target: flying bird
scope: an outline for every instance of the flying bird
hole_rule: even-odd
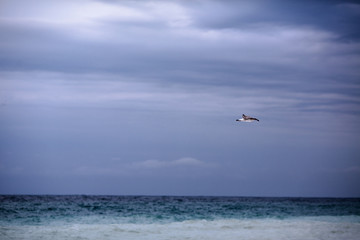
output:
[[[247,116],[244,114],[243,114],[241,119],[236,119],[236,121],[247,122],[260,121],[256,118],[252,118],[254,117]]]

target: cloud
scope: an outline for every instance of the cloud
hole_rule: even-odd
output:
[[[353,114],[360,111],[360,101],[356,93],[357,85],[353,86],[345,83],[333,86],[322,84],[322,89],[318,89],[316,84],[289,88],[285,84],[271,79],[266,82],[255,80],[247,85],[246,80],[238,86],[229,84],[215,85],[192,82],[188,84],[181,82],[170,84],[162,84],[158,80],[148,82],[141,78],[135,78],[113,74],[79,74],[48,72],[0,72],[2,89],[2,102],[6,102],[6,107],[17,106],[43,106],[52,107],[91,108],[116,109],[120,113],[127,115],[134,111],[151,111],[173,113],[185,113],[194,116],[208,116],[210,121],[214,118],[235,118],[239,114],[250,112],[257,115],[261,113],[265,116],[275,114],[279,116],[290,112],[298,115],[307,112],[312,112],[311,118],[314,118],[314,114],[324,114],[344,113]],[[313,91],[305,91],[309,87]]]
[[[119,4],[110,4],[106,2],[89,2],[69,4],[64,8],[86,9],[83,11],[77,10],[50,15],[44,10],[51,7],[45,4],[40,15],[37,11],[26,13],[41,19],[33,22],[9,14],[1,24],[4,42],[3,52],[7,61],[3,61],[2,68],[12,70],[17,69],[51,71],[109,72],[135,75],[150,76],[154,78],[161,78],[161,81],[173,81],[168,77],[181,72],[194,75],[189,82],[198,81],[194,74],[201,72],[208,84],[217,82],[212,76],[221,70],[227,76],[221,80],[222,84],[235,84],[234,75],[244,75],[251,77],[286,71],[290,74],[288,68],[307,79],[305,72],[314,71],[319,68],[330,69],[329,76],[347,71],[346,67],[357,62],[359,56],[348,57],[359,46],[354,43],[337,43],[338,33],[305,25],[291,26],[261,21],[254,28],[201,28],[196,23],[196,15],[192,7],[203,13],[204,19],[214,21],[213,16],[200,7],[216,4],[234,12],[235,7],[225,5],[215,1],[203,2],[201,6],[180,4],[180,2],[167,3],[162,1],[143,4],[136,1]],[[54,18],[69,19],[70,24],[43,23]],[[145,22],[150,25],[133,25],[132,20]],[[327,58],[335,54],[336,58]],[[225,61],[226,67],[220,67]],[[72,15],[78,20],[71,20]],[[282,78],[279,73],[275,78]],[[214,7],[215,12],[220,12]],[[322,61],[325,57],[328,61]]]
[[[162,168],[191,167],[197,167],[206,166],[208,165],[204,162],[194,158],[186,157],[185,158],[181,158],[176,160],[169,161],[153,160],[146,160],[142,162],[135,163],[134,166],[140,168],[152,169],[155,168]]]
[[[266,16],[274,21],[263,21],[262,13],[266,12],[261,2],[247,3],[237,8],[238,3],[223,4],[217,1],[191,3],[158,1],[146,3],[135,1],[117,3],[106,1],[86,1],[79,3],[56,2],[54,6],[43,1],[38,8],[28,8],[32,11],[24,11],[9,3],[5,4],[1,23],[0,68],[5,76],[2,85],[6,85],[10,91],[6,94],[9,98],[20,102],[77,105],[91,104],[111,107],[125,105],[158,110],[179,109],[214,112],[226,108],[230,111],[240,108],[262,110],[271,107],[278,109],[319,109],[331,111],[342,109],[357,109],[359,68],[360,57],[357,53],[359,42],[339,42],[340,32],[300,23],[294,20],[287,24],[279,24],[275,15]],[[328,96],[327,101],[309,101],[319,96]],[[284,9],[279,5],[270,7],[277,13]],[[352,99],[336,105],[332,103],[337,99]],[[288,15],[276,14],[282,18],[282,22],[292,18]],[[251,27],[243,27],[244,18],[251,22]],[[224,27],[216,27],[215,23],[221,23]]]
[[[318,156],[309,152],[320,151],[328,152],[333,162],[337,161],[335,152],[351,149],[354,154],[348,158],[355,158],[359,135],[360,91],[360,44],[358,36],[359,4],[351,1],[310,1],[305,4],[287,1],[201,1],[90,1],[1,1],[0,19],[0,103],[7,103],[0,108],[0,126],[4,134],[1,140],[4,149],[12,148],[16,153],[12,158],[8,157],[2,171],[10,169],[13,158],[29,172],[40,172],[32,163],[55,165],[47,170],[83,175],[108,176],[170,176],[179,172],[178,176],[198,176],[200,172],[213,172],[218,170],[211,163],[219,163],[224,173],[252,170],[249,175],[259,173],[260,159],[268,159],[270,173],[283,164],[272,167],[275,159],[290,158],[292,153],[310,153],[307,161],[321,164]],[[261,122],[257,125],[239,125],[234,121],[243,113],[258,117]],[[36,151],[43,154],[42,161],[37,160]],[[113,156],[120,156],[116,161],[109,160]],[[188,158],[176,159],[179,156],[195,156]],[[269,160],[268,153],[273,153],[274,158]],[[249,157],[255,154],[259,162]],[[51,156],[63,156],[56,159]],[[56,163],[64,164],[61,168]]]
[[[198,2],[201,7],[194,7],[195,22],[200,27],[211,29],[255,29],[265,23],[272,25],[285,26],[291,28],[306,27],[310,27],[314,29],[326,29],[327,31],[340,33],[342,39],[359,39],[359,35],[355,25],[360,16],[359,11],[359,4],[353,1],[314,1],[303,3],[292,1],[284,1],[280,0],[264,1],[233,1],[229,4],[223,4],[219,1],[200,1]]]
[[[70,175],[81,176],[122,176],[126,177],[133,176],[139,176],[137,177],[147,176],[149,173],[154,174],[164,175],[169,174],[174,174],[181,173],[182,175],[196,171],[202,171],[205,169],[211,169],[212,165],[194,158],[186,157],[178,159],[166,161],[164,160],[148,160],[136,162],[129,162],[115,161],[110,164],[106,162],[102,163],[98,162],[84,164],[82,163],[78,163],[66,172]],[[56,174],[57,172],[54,168],[52,172],[48,172],[52,174]],[[43,174],[42,172],[39,174]]]

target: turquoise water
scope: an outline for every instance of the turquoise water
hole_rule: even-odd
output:
[[[257,198],[235,197],[181,197],[159,196],[17,196],[0,196],[0,239],[359,239],[360,233],[360,199],[292,198]]]

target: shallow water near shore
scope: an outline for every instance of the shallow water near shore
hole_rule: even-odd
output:
[[[86,195],[72,196],[43,196],[2,195],[0,199],[0,239],[155,239],[351,239],[357,239],[360,235],[360,199],[306,198],[273,198],[229,197],[182,197],[160,196],[90,196]]]

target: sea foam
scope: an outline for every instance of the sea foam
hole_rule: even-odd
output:
[[[283,220],[275,219],[241,219],[197,220],[189,220],[180,222],[154,223],[95,224],[40,225],[16,226],[0,227],[0,233],[1,239],[7,240],[14,239],[49,239],[53,240],[64,239],[102,239],[106,240],[119,239],[132,239],[147,240],[154,239],[161,240],[170,239],[219,240],[236,239],[253,240],[257,239],[280,240],[301,240],[305,239],[309,240],[316,239],[339,240],[337,239],[357,240],[360,235],[360,224],[359,219],[343,219],[340,221],[334,217],[319,218],[315,217],[310,217],[306,218],[296,218]]]

